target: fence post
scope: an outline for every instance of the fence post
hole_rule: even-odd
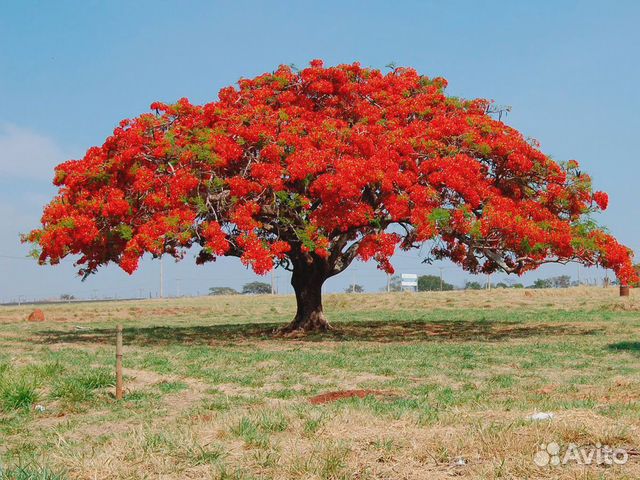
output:
[[[118,324],[116,330],[116,395],[115,393],[116,400],[121,400],[123,397],[123,383],[122,368],[123,332],[123,328],[121,324]]]

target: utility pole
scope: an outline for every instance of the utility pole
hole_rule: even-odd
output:
[[[355,293],[355,268],[352,272],[352,293]]]
[[[272,295],[276,295],[277,294],[276,281],[278,277],[276,276],[274,270],[272,270],[271,273],[271,293]]]
[[[387,273],[387,282],[386,289],[387,293],[391,293],[390,292],[391,275]]]
[[[159,296],[160,298],[164,298],[164,286],[163,288],[164,283],[163,276],[164,278],[163,265],[163,260],[161,255],[160,258],[160,285]]]
[[[443,291],[443,267],[439,267],[440,273],[440,291]]]

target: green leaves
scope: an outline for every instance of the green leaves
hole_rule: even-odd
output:
[[[119,224],[116,230],[118,235],[124,240],[131,240],[133,236],[133,230],[129,225],[123,224]]]
[[[316,231],[316,227],[310,226],[305,229],[301,229],[295,230],[299,240],[302,242],[303,246],[307,248],[312,251],[316,249],[316,244],[313,238]]]
[[[281,110],[280,110],[278,114],[281,121],[285,121],[289,120],[290,117],[289,116],[285,111]]]
[[[448,225],[450,221],[451,217],[451,213],[448,209],[442,208],[435,208],[429,215],[428,217],[431,222],[438,227],[442,227]]]
[[[57,223],[57,227],[64,228],[72,229],[75,228],[75,221],[72,217],[67,217],[62,219]]]
[[[278,191],[274,193],[276,197],[281,204],[289,208],[294,209],[302,208],[306,203],[303,196],[299,194],[294,192],[284,191]]]

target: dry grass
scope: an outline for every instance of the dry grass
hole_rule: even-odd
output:
[[[271,330],[289,319],[294,305],[292,297],[229,297],[46,306],[47,322],[26,323],[29,307],[0,307],[0,460],[12,473],[20,464],[38,480],[54,474],[81,479],[181,479],[266,478],[343,479],[536,478],[563,479],[640,478],[640,462],[633,448],[640,443],[640,297],[619,298],[615,289],[580,288],[550,291],[507,290],[378,295],[330,295],[324,306],[337,331],[326,335],[292,339],[273,338]],[[633,453],[625,466],[570,465],[541,468],[532,463],[539,444],[553,442],[584,445],[607,444]],[[125,324],[125,401],[120,403],[112,398],[113,327],[117,321]],[[387,394],[314,405],[308,399],[327,392],[367,389]],[[555,415],[551,421],[533,422],[526,418],[535,411],[552,411]],[[33,408],[34,404],[45,406],[43,413]]]
[[[616,288],[575,287],[568,289],[514,289],[472,290],[437,292],[350,295],[338,294],[325,295],[324,302],[327,313],[370,312],[379,310],[490,309],[511,309],[516,308],[530,310],[548,309],[569,311],[580,310],[640,311],[640,296],[634,294],[627,298],[618,297]],[[291,317],[296,300],[290,295],[258,297],[237,295],[227,296],[135,301],[127,302],[101,302],[47,305],[45,309],[48,322],[83,324],[87,322],[101,322],[113,320],[154,320],[169,319],[173,321],[190,320],[200,317],[231,323],[236,319],[245,322],[249,316],[252,322],[270,321],[275,316]],[[24,320],[34,308],[27,306],[0,307],[0,323],[11,323]]]

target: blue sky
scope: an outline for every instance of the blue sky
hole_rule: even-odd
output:
[[[391,62],[412,67],[427,75],[447,77],[451,95],[490,98],[513,109],[506,122],[540,141],[545,152],[560,160],[577,159],[594,178],[595,187],[610,192],[610,208],[599,219],[624,243],[640,251],[640,225],[635,215],[640,167],[635,143],[640,126],[638,46],[640,42],[640,1],[549,1],[293,2],[173,2],[157,1],[115,2],[71,1],[41,2],[3,0],[0,6],[0,299],[51,297],[61,294],[125,296],[158,292],[158,261],[147,261],[133,278],[111,267],[81,284],[70,261],[56,267],[38,267],[23,257],[27,249],[18,243],[18,234],[36,226],[41,208],[54,193],[50,183],[54,164],[81,156],[88,147],[102,142],[120,119],[143,113],[154,100],[172,101],[185,96],[196,102],[211,101],[221,87],[285,64],[304,65],[316,57],[330,64],[358,61],[365,65],[382,68]],[[178,265],[165,259],[166,293],[202,293],[210,286],[230,285],[236,287],[256,278],[234,258],[197,268],[188,258]],[[343,290],[354,278],[371,292],[380,289],[386,277],[372,265],[358,264],[328,282],[327,291]],[[419,251],[399,256],[394,263],[400,273],[438,273],[438,268],[419,264]],[[577,276],[577,266],[554,267],[528,275],[524,281],[561,272]],[[469,275],[447,264],[444,278],[461,285]],[[289,290],[286,272],[277,272],[280,291]],[[580,269],[582,278],[602,276],[602,271]]]

